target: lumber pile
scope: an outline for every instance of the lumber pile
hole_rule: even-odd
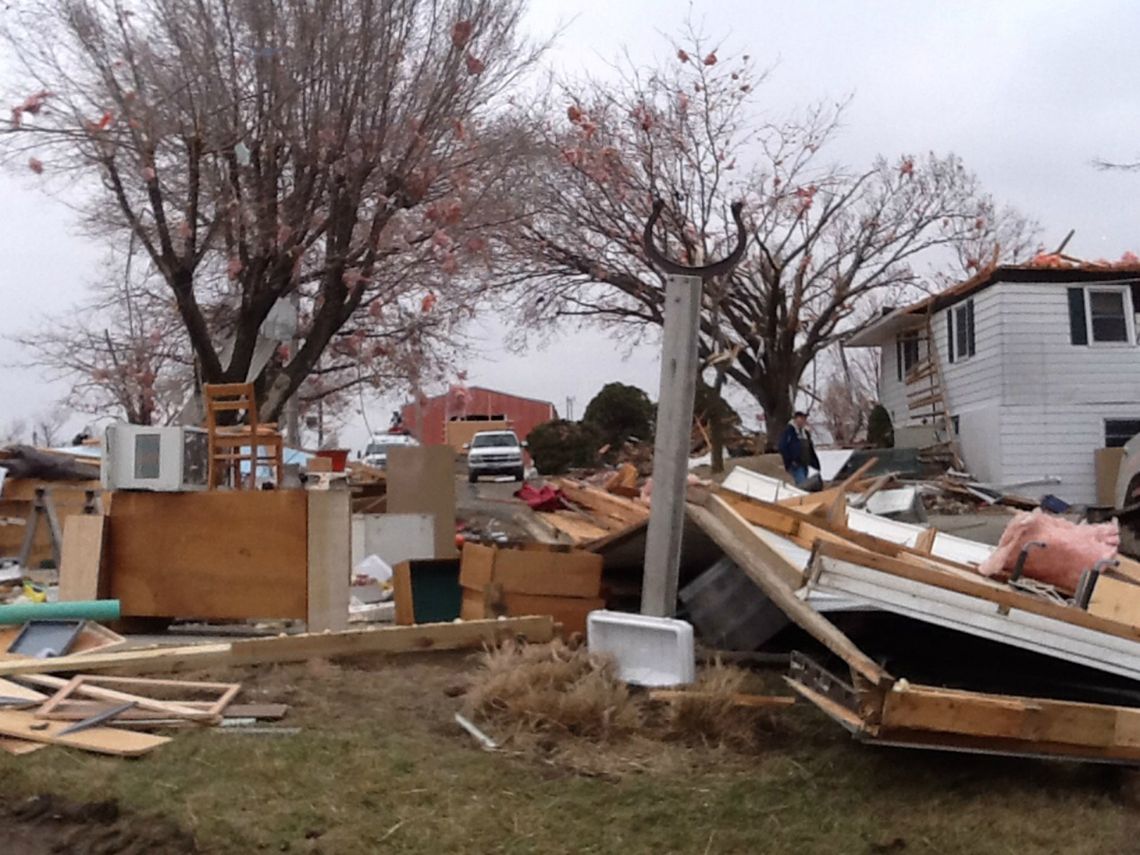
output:
[[[1140,761],[1140,703],[1140,694],[1122,687],[1140,682],[1140,564],[1121,557],[1097,569],[1085,567],[1079,589],[1072,594],[1016,573],[993,579],[977,571],[995,549],[921,525],[886,519],[861,508],[851,493],[872,486],[855,481],[810,495],[759,474],[734,472],[720,489],[689,497],[688,514],[756,586],[756,595],[764,597],[842,663],[841,671],[796,652],[787,679],[792,689],[864,741],[881,744],[1131,762]],[[859,631],[875,615],[890,616],[967,643],[989,644],[987,657],[1034,655],[1035,671],[1016,673],[991,670],[986,659],[955,663],[945,686],[924,684],[909,672],[925,654],[915,652],[908,637],[883,637]],[[927,676],[938,671],[942,659],[928,661],[919,669]],[[843,620],[853,610],[864,616],[862,623]]]
[[[637,469],[628,464],[605,478],[603,486],[594,486],[582,481],[566,478],[553,479],[551,483],[560,493],[566,508],[559,510],[536,513],[535,519],[560,542],[589,549],[636,531],[648,523],[649,505],[640,499],[640,491],[637,486]]]
[[[104,641],[55,658],[43,659],[6,653],[0,656],[0,750],[19,755],[53,745],[118,756],[140,756],[171,741],[172,737],[148,731],[217,726],[233,726],[283,718],[289,708],[280,704],[238,704],[242,685],[232,682],[147,678],[138,675],[365,655],[478,647],[520,637],[539,644],[553,639],[554,621],[548,616],[497,619],[237,640],[233,642],[121,650],[124,639],[95,632]]]

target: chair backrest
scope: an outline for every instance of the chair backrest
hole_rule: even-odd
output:
[[[217,413],[230,412],[244,413],[246,422],[255,433],[258,427],[258,416],[253,383],[235,383],[231,384],[203,384],[203,398],[205,403],[207,428],[212,430],[218,426]]]

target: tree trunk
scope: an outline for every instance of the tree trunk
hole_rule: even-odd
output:
[[[766,429],[766,447],[768,452],[776,452],[781,434],[792,419],[794,411],[794,404],[788,391],[780,392],[766,404],[762,403],[765,415]]]

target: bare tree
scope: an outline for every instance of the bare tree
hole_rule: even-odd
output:
[[[134,268],[133,252],[120,259],[113,255],[107,266],[107,275],[93,287],[89,298],[67,313],[41,320],[34,331],[15,337],[34,356],[34,364],[48,379],[68,382],[71,388],[61,403],[71,410],[143,425],[171,424],[181,412],[194,384],[193,356],[172,296],[155,278]]]
[[[716,392],[727,378],[751,394],[764,411],[770,445],[789,421],[803,374],[814,358],[867,316],[873,295],[888,298],[923,285],[932,265],[951,266],[956,253],[1003,258],[1025,251],[1035,227],[1011,211],[998,208],[956,156],[901,156],[854,172],[824,161],[824,151],[839,127],[844,104],[813,106],[798,120],[766,121],[749,104],[759,79],[748,56],[731,58],[690,31],[668,60],[648,69],[625,67],[622,81],[566,84],[562,113],[545,122],[543,157],[534,160],[527,196],[534,201],[533,214],[510,242],[513,262],[527,285],[524,312],[531,324],[569,318],[607,323],[621,335],[637,335],[663,322],[663,279],[648,266],[641,245],[642,231],[654,197],[668,201],[664,230],[679,254],[694,260],[719,255],[733,232],[727,213],[732,199],[743,199],[751,235],[749,252],[731,280],[707,285],[702,302],[700,352]]]
[[[503,202],[517,153],[527,140],[511,118],[505,95],[539,54],[516,36],[523,0],[274,0],[177,2],[173,0],[39,0],[7,13],[3,36],[25,71],[0,151],[44,176],[78,177],[91,191],[90,220],[95,227],[134,235],[168,290],[202,382],[245,381],[262,324],[278,302],[296,296],[301,320],[300,344],[275,365],[272,379],[257,378],[263,416],[272,419],[315,370],[337,339],[347,339],[363,359],[371,352],[382,362],[387,340],[427,341],[424,330],[445,328],[462,318],[488,279],[471,271],[493,251],[483,229],[510,216]],[[209,306],[220,303],[229,308],[228,335],[212,327]]]
[[[877,352],[871,349],[859,349],[849,353],[839,344],[834,363],[827,372],[822,394],[816,396],[816,411],[835,444],[841,446],[851,446],[863,435],[867,427],[870,411],[878,400],[879,362]]]

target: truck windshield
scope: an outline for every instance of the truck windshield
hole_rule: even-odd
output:
[[[518,438],[513,434],[487,434],[485,435],[476,435],[472,441],[472,447],[476,448],[489,447],[518,447]]]

